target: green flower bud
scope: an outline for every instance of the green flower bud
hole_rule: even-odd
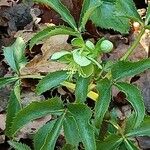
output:
[[[101,42],[100,47],[100,51],[104,53],[108,53],[112,51],[113,47],[113,43],[112,42],[108,40],[105,40]]]

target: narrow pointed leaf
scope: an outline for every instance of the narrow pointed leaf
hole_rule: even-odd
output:
[[[129,76],[133,76],[142,72],[150,68],[150,58],[146,59],[144,59],[140,61],[134,62],[124,61],[120,61],[113,66],[112,71],[112,75],[113,79],[118,80]]]
[[[87,6],[85,6],[89,4],[85,4],[86,3],[90,3],[86,1],[84,1],[84,5],[83,7],[84,7],[82,10],[83,15],[81,15],[80,21],[80,25],[79,29],[82,30],[83,29],[84,31],[85,27],[85,26],[90,17],[96,8],[100,6],[102,3],[103,2],[99,3],[98,2],[96,3],[94,2],[90,4],[88,8],[86,9]]]
[[[130,136],[136,137],[134,136],[150,136],[150,117],[145,117],[143,122],[142,123],[138,128],[134,129],[127,134],[127,136],[131,137]]]
[[[25,49],[26,45],[22,38],[20,37],[18,37],[14,43],[10,46],[8,47],[4,47],[3,50],[5,58],[10,67],[16,72],[19,72],[19,68],[20,69],[25,66],[25,65],[27,62],[26,58],[24,52],[25,54]]]
[[[75,120],[76,121],[79,132],[79,136],[81,137],[81,140],[86,150],[95,150],[96,148],[95,138],[94,133],[94,129],[89,122],[89,120],[90,120],[92,116],[92,112],[86,105],[82,104],[69,104],[68,107],[68,111],[71,113]]]
[[[58,118],[54,124],[53,128],[52,129],[47,135],[47,137],[46,137],[44,142],[43,145],[40,150],[51,150],[49,149],[53,150],[54,150],[54,149],[56,142],[57,139],[59,135],[62,128],[63,123],[64,119],[65,113],[63,115]]]
[[[81,22],[84,15],[88,9],[90,5],[91,1],[92,0],[84,0],[82,6],[81,15],[80,13],[80,18],[79,25],[81,25]]]
[[[78,103],[84,103],[86,100],[88,91],[88,87],[90,78],[84,78],[81,76],[79,76],[76,83],[75,94],[77,104]]]
[[[122,142],[123,140],[120,136],[113,134],[109,136],[103,141],[97,141],[97,150],[101,150],[99,149],[105,150],[107,147],[107,150],[113,150],[117,149]]]
[[[76,121],[71,114],[67,113],[65,116],[64,123],[63,122],[64,133],[67,144],[69,144],[77,148],[78,145],[81,140],[79,136],[78,126],[77,125]]]
[[[14,136],[18,130],[20,130],[25,124],[29,123],[29,122],[44,116],[50,114],[62,113],[63,111],[63,105],[60,99],[56,98],[51,99],[46,101],[38,102],[33,102],[29,105],[18,112],[15,117],[13,121],[12,126],[10,131],[12,136]]]
[[[32,49],[32,47],[36,44],[37,44],[44,39],[48,38],[52,36],[59,35],[69,35],[78,36],[78,33],[72,29],[68,27],[60,26],[50,26],[52,27],[47,27],[44,29],[40,31],[34,36],[33,37],[30,41],[30,49]]]
[[[52,88],[57,86],[68,78],[68,75],[66,71],[56,71],[58,72],[54,72],[49,74],[40,81],[36,88],[36,92],[39,94],[40,94],[49,90]]]
[[[119,90],[120,90],[126,94],[127,99],[131,104],[133,107],[136,114],[135,121],[133,123],[133,127],[138,127],[140,125],[144,118],[145,114],[145,108],[142,96],[141,97],[141,92],[133,85],[126,83],[122,82],[118,82],[120,83],[115,84]]]
[[[56,123],[56,120],[51,120],[53,121],[50,121],[40,128],[36,133],[34,137],[34,149],[39,150],[40,150],[44,143],[45,143],[45,139],[47,138],[49,132],[50,133],[52,129],[53,128],[55,123]]]
[[[44,4],[47,6],[51,7],[52,8],[58,13],[59,13],[63,20],[69,24],[70,26],[76,30],[77,30],[77,27],[75,21],[73,17],[70,13],[68,9],[62,4],[60,0],[32,0],[39,3]]]
[[[9,145],[10,145],[16,150],[31,150],[31,149],[28,145],[17,142],[13,141],[8,141]]]
[[[6,85],[16,81],[18,78],[16,77],[4,77],[0,78],[0,88],[4,87]]]
[[[108,79],[104,78],[106,79],[103,79],[99,82],[97,84],[97,88],[99,95],[99,96],[96,103],[95,110],[95,123],[98,128],[100,128],[100,126],[103,120],[105,114],[108,110],[111,99],[111,83]]]
[[[134,143],[129,140],[125,139],[124,142],[127,149],[128,150],[139,150],[139,148],[138,148],[133,144]]]
[[[10,134],[10,129],[14,118],[16,114],[20,109],[21,111],[20,96],[20,83],[18,80],[15,85],[13,90],[12,91],[10,96],[8,105],[7,110],[6,123],[6,127],[5,131],[7,136],[11,135]]]

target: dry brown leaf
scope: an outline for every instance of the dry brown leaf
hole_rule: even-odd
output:
[[[150,70],[148,70],[146,71],[140,75],[140,78],[135,82],[134,83],[135,85],[139,87],[142,93],[144,100],[145,106],[148,112],[150,113]]]
[[[63,50],[67,50],[71,49],[71,47],[67,42],[69,36],[67,35],[57,35],[55,36],[54,36],[46,40],[43,45],[41,49],[43,56],[43,58],[47,60],[48,59],[49,59],[52,54],[59,51]]]
[[[12,4],[7,1],[9,0],[0,0],[0,6],[11,6]]]
[[[45,41],[41,49],[42,51],[42,55],[36,55],[21,71],[21,73],[22,75],[33,74],[45,73],[58,71],[61,70],[66,70],[67,68],[67,66],[68,65],[57,62],[54,62],[49,60],[50,56],[54,53],[60,51],[64,49],[66,50],[71,49],[71,46],[67,43],[68,37],[68,35],[58,35],[50,38]]]
[[[15,38],[19,37],[22,37],[25,42],[27,42],[36,34],[34,32],[25,30],[20,30],[17,32],[16,33],[14,36]]]

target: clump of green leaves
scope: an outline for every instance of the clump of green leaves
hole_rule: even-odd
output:
[[[14,76],[4,78],[0,78],[0,87],[14,82],[14,87],[11,93],[7,110],[6,129],[6,135],[14,140],[17,133],[23,126],[31,121],[50,114],[56,117],[38,130],[33,139],[35,150],[54,150],[56,142],[63,128],[66,144],[63,149],[67,149],[74,150],[78,149],[79,143],[82,143],[84,148],[87,150],[102,150],[125,149],[130,150],[138,148],[133,139],[137,136],[150,136],[150,127],[149,129],[150,117],[145,115],[145,109],[143,99],[139,89],[131,84],[122,81],[123,78],[136,75],[150,68],[150,58],[144,59],[136,62],[132,62],[127,60],[129,56],[136,47],[145,30],[150,28],[150,5],[148,9],[145,22],[141,19],[136,10],[132,0],[122,1],[124,0],[104,0],[94,1],[90,0],[84,1],[81,16],[78,26],[66,7],[58,0],[35,0],[35,1],[51,7],[60,14],[63,20],[68,23],[69,27],[60,26],[48,27],[36,34],[31,40],[29,46],[31,48],[40,41],[45,38],[60,34],[65,34],[75,36],[71,42],[73,50],[69,51],[61,51],[53,54],[50,59],[68,64],[68,69],[50,73],[43,77],[35,75],[22,76],[20,70],[27,62],[24,52],[26,46],[22,38],[17,38],[15,42],[12,46],[3,48],[5,58],[9,65],[14,70]],[[131,47],[124,56],[117,61],[112,63],[108,62],[104,63],[101,59],[102,54],[112,51],[113,45],[111,42],[104,38],[100,39],[95,43],[89,40],[84,41],[81,33],[85,30],[85,26],[89,18],[97,25],[103,28],[111,28],[125,34],[129,29],[129,21],[135,20],[139,22],[142,28],[141,32]],[[34,78],[41,79],[36,88],[36,93],[41,94],[51,89],[62,85],[71,88],[75,91],[75,100],[73,104],[69,102],[64,104],[62,100],[57,97],[39,102],[34,102],[23,108],[20,103],[20,93],[21,79],[24,78]],[[112,87],[114,86],[125,94],[128,101],[134,109],[133,113],[124,121],[122,126],[117,122],[115,117],[109,109],[112,95]],[[28,150],[31,149],[27,146],[18,142],[10,141],[9,144],[17,150]],[[92,109],[86,105],[86,99],[89,94],[91,99],[96,100],[94,109]],[[102,132],[104,123],[106,124],[105,133]]]

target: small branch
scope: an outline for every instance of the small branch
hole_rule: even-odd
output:
[[[120,60],[127,60],[129,56],[133,53],[134,49],[138,46],[139,43],[141,38],[145,31],[145,27],[143,27],[141,31],[137,37],[136,38],[136,39],[131,46],[127,51],[125,54]]]

